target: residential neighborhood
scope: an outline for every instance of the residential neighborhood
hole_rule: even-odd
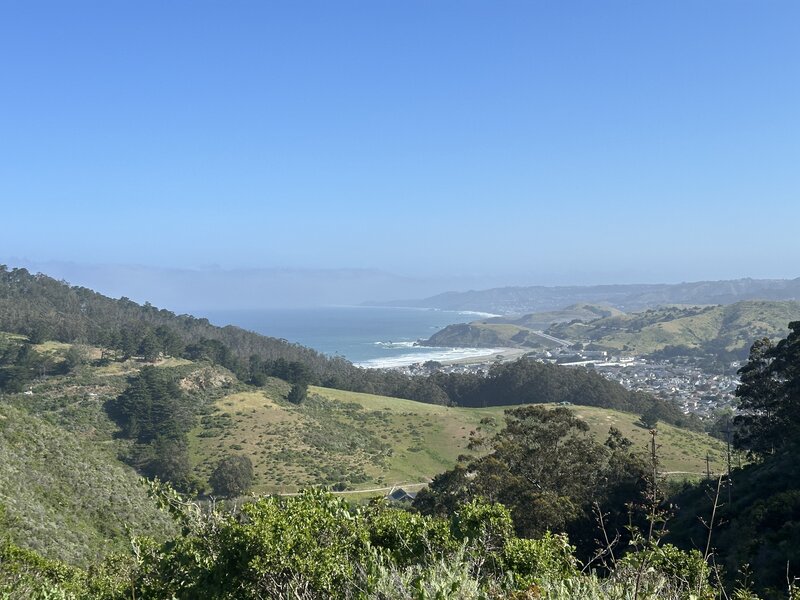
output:
[[[635,356],[614,356],[605,351],[564,349],[529,353],[524,356],[543,362],[554,363],[567,367],[591,369],[610,380],[616,381],[630,390],[650,393],[658,397],[677,403],[686,414],[692,413],[701,416],[707,416],[722,408],[735,406],[735,391],[739,381],[735,373],[738,364],[732,364],[726,373],[711,373],[687,361],[654,360]],[[439,370],[448,373],[462,373],[487,374],[490,366],[495,362],[519,357],[515,355],[506,356],[499,354],[490,359],[479,362],[459,362],[444,364],[432,361],[418,363],[398,368],[406,374],[420,376]]]

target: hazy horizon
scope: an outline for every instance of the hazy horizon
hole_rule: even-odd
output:
[[[362,269],[227,269],[212,267],[196,269],[157,267],[142,265],[84,264],[61,261],[33,261],[16,257],[5,258],[0,255],[0,263],[10,268],[25,268],[75,285],[89,288],[114,298],[125,296],[139,303],[149,302],[156,306],[178,312],[267,308],[354,306],[369,302],[383,302],[420,299],[447,292],[461,292],[499,287],[585,287],[597,285],[664,284],[742,279],[794,279],[800,275],[781,277],[755,277],[745,274],[741,276],[667,280],[649,279],[582,281],[543,281],[522,276],[508,279],[464,275],[444,277],[412,277],[386,271]]]

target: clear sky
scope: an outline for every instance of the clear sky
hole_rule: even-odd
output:
[[[800,1],[755,0],[634,2],[383,0],[299,2],[64,1],[6,0],[0,6],[0,257],[187,268],[375,268],[406,276],[503,275],[511,284],[558,284],[800,276]]]

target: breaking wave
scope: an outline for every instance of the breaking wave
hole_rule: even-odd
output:
[[[408,348],[417,347],[417,342],[410,341],[394,342],[391,341],[387,342],[382,342],[374,342],[374,345],[384,348],[389,349]]]

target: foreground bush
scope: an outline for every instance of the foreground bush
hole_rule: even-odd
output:
[[[0,600],[165,599],[338,599],[537,599],[702,600],[719,596],[708,583],[709,571],[700,554],[683,552],[671,546],[649,548],[627,556],[605,577],[580,572],[573,548],[564,535],[548,534],[538,539],[521,539],[514,535],[510,514],[503,506],[476,500],[462,507],[449,519],[428,517],[378,503],[357,508],[326,492],[308,491],[296,497],[266,497],[227,512],[186,502],[173,490],[153,483],[152,492],[179,523],[183,534],[163,544],[146,539],[133,539],[133,555],[109,559],[85,571],[51,561],[6,542],[0,546]]]

